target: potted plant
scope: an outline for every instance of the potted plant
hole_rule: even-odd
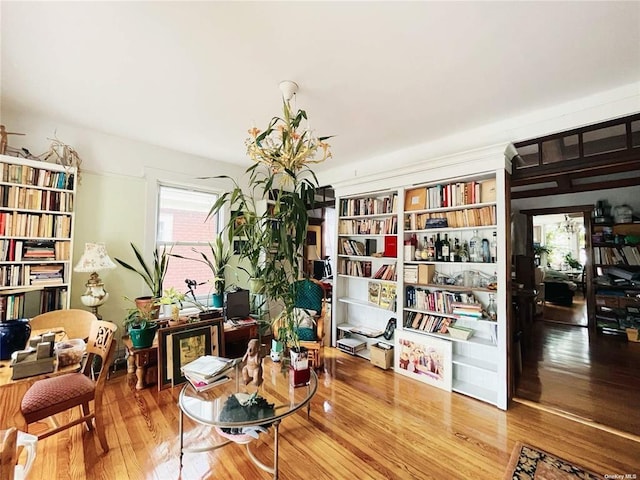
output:
[[[193,248],[194,253],[199,254],[201,258],[186,257],[178,254],[169,254],[172,256],[178,258],[200,262],[208,266],[212,274],[210,281],[213,286],[213,307],[220,308],[223,306],[223,296],[225,289],[225,270],[228,265],[231,258],[231,254],[230,250],[220,235],[214,241],[209,243],[210,252],[209,256],[205,253]]]
[[[161,305],[170,307],[169,315],[173,321],[179,321],[179,316],[180,310],[184,301],[187,296],[183,293],[179,292],[173,287],[164,290],[159,302]],[[166,315],[168,313],[162,312]]]
[[[160,252],[157,248],[154,250],[152,263],[147,263],[138,247],[134,244],[130,243],[139,266],[135,267],[119,258],[115,258],[116,262],[125,268],[139,275],[151,291],[151,296],[136,297],[136,303],[140,304],[144,303],[148,304],[150,309],[154,312],[157,318],[159,307],[158,301],[162,297],[163,287],[163,282],[166,275],[169,263],[169,253],[165,245]]]
[[[312,208],[318,183],[310,165],[324,161],[331,156],[325,137],[315,138],[309,128],[301,128],[301,121],[308,119],[305,110],[292,111],[289,101],[283,97],[283,116],[272,118],[266,130],[262,132],[256,128],[249,130],[250,137],[246,141],[247,151],[254,163],[245,172],[248,176],[248,190],[244,192],[235,180],[228,177],[234,184],[232,190],[221,195],[210,211],[210,216],[219,212],[226,206],[232,207],[244,217],[244,222],[237,222],[233,214],[225,227],[231,238],[242,234],[247,240],[240,256],[250,259],[261,259],[260,273],[264,286],[264,294],[269,301],[276,302],[281,308],[280,314],[275,317],[271,325],[275,337],[285,344],[294,355],[305,355],[304,348],[300,347],[294,310],[297,296],[297,282],[300,278],[303,264],[303,251],[308,225],[308,210]],[[256,199],[267,199],[267,208],[260,212],[256,207]],[[308,363],[294,358],[292,365],[306,366],[306,377],[308,381]],[[300,376],[293,375],[296,385],[304,382],[304,373]]]
[[[154,310],[155,309],[137,306],[127,309],[127,315],[123,323],[125,329],[128,333],[131,341],[134,348],[147,348],[152,345],[158,325],[155,321]],[[153,301],[151,305],[157,305],[158,301]],[[126,300],[131,300],[129,299],[125,297]]]

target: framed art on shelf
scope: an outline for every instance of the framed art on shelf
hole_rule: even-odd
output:
[[[395,371],[399,373],[448,391],[452,391],[452,347],[451,342],[423,335],[408,332],[396,331],[397,345],[395,359]]]
[[[225,357],[224,340],[224,320],[221,316],[217,318],[190,323],[164,328],[158,329],[158,390],[177,385],[185,381],[184,377],[174,378],[174,335],[204,328],[208,329],[210,339],[208,351],[204,354]]]

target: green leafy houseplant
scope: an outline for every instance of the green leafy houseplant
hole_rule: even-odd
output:
[[[273,117],[264,133],[254,127],[249,132],[250,136],[246,142],[248,154],[254,162],[245,172],[248,176],[248,191],[243,191],[236,180],[223,176],[233,182],[233,188],[219,197],[209,214],[217,214],[226,206],[232,207],[234,211],[225,227],[230,240],[236,237],[247,238],[239,256],[249,260],[253,270],[249,275],[259,275],[264,284],[264,294],[269,300],[277,303],[282,309],[270,325],[278,339],[293,348],[299,347],[296,318],[294,312],[297,295],[296,289],[302,266],[304,245],[308,226],[308,210],[312,208],[318,183],[317,178],[309,165],[321,162],[332,156],[325,140],[330,137],[314,137],[309,129],[301,129],[301,121],[308,118],[304,109],[293,113],[289,101],[283,99],[283,117]],[[267,200],[267,209],[258,210],[256,203],[260,200]]]
[[[147,263],[138,247],[134,244],[130,243],[138,263],[138,268],[116,257],[115,261],[126,269],[138,274],[149,288],[153,298],[158,299],[162,298],[163,282],[166,275],[169,263],[169,258],[170,252],[168,252],[166,246],[163,246],[161,252],[157,249],[154,250],[152,263]]]
[[[136,306],[127,309],[127,314],[123,322],[123,327],[127,330],[133,345],[136,348],[147,348],[151,346],[157,329],[157,324],[155,321],[157,309],[159,301],[155,300],[147,305],[139,305],[136,301]],[[125,297],[126,300],[131,300]]]
[[[208,266],[212,274],[211,282],[213,286],[213,293],[222,294],[225,290],[225,270],[228,265],[231,258],[231,254],[230,250],[220,235],[213,242],[209,243],[210,255],[204,252],[201,252],[192,247],[193,252],[201,256],[201,258],[186,257],[178,254],[170,254],[170,256],[187,260],[196,261],[204,264]]]

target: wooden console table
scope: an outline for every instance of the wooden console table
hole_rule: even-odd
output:
[[[127,373],[135,373],[137,378],[136,389],[140,390],[157,383],[162,388],[162,383],[158,366],[159,358],[163,356],[163,352],[159,353],[158,344],[158,336],[157,333],[153,343],[149,348],[134,348],[128,335],[123,337],[123,342],[127,350]],[[233,325],[225,322],[223,337],[224,350],[220,351],[218,355],[234,358],[242,357],[246,351],[247,345],[250,339],[258,337],[258,327],[257,323],[244,325]],[[191,324],[182,324],[178,326],[183,328],[187,325],[200,326],[198,321]],[[167,327],[162,330],[172,329],[178,327]]]

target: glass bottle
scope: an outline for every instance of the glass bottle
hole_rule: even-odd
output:
[[[482,253],[481,240],[478,235],[478,229],[473,229],[473,235],[469,242],[469,260],[472,262],[482,262]]]
[[[433,236],[432,235],[429,239],[428,244],[428,259],[431,261],[435,261],[436,254],[435,251],[435,241]]]
[[[469,251],[468,246],[466,241],[463,241],[462,245],[460,247],[458,255],[459,257],[459,261],[462,262],[469,262],[470,258],[469,257]]]
[[[436,238],[435,245],[435,251],[436,261],[442,261],[442,242],[440,238],[440,234],[438,233]]]
[[[422,255],[422,260],[430,260],[429,244],[428,240],[426,236],[424,236],[423,246]]]
[[[483,238],[481,244],[482,248],[482,254],[481,261],[484,263],[488,263],[490,260],[490,247],[489,240]]]
[[[444,239],[442,242],[442,261],[449,262],[450,260],[450,246],[448,236],[445,232]]]
[[[493,294],[489,294],[489,303],[486,310],[488,316],[490,320],[496,321],[497,319],[497,307],[495,301],[495,295]]]
[[[449,260],[450,262],[454,262],[458,261],[459,245],[458,238],[456,238],[452,240],[452,246],[450,246]]]
[[[491,242],[490,247],[490,260],[493,264],[497,262],[497,233],[495,230],[493,233]]]

